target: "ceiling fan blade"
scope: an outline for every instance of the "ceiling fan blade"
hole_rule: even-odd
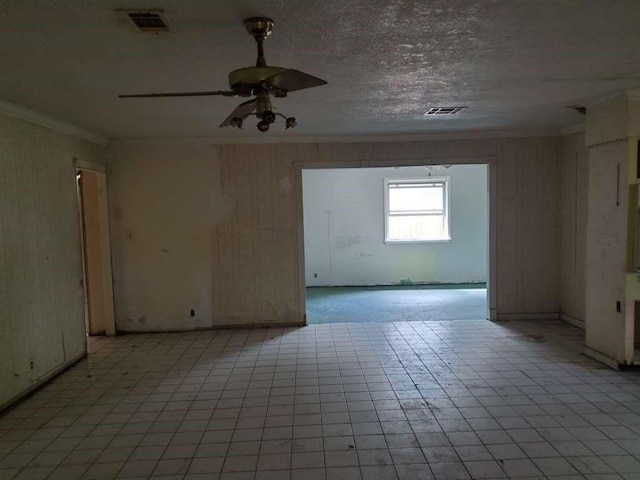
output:
[[[246,102],[241,103],[238,107],[237,106],[218,128],[221,128],[232,125],[232,120],[235,118],[241,118],[241,119],[254,112],[256,108],[256,99],[253,99]]]
[[[202,96],[214,96],[218,95],[225,96],[236,96],[236,93],[232,91],[205,91],[203,92],[188,92],[166,93],[137,94],[119,95],[119,98],[145,98],[168,97],[179,97]]]
[[[328,83],[321,79],[294,69],[287,69],[287,70],[267,78],[264,82],[275,88],[289,92],[324,85]]]

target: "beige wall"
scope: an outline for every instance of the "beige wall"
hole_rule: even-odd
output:
[[[589,172],[587,158],[587,151],[584,132],[579,132],[562,138],[562,143],[559,167],[559,197],[560,253],[559,257],[560,267],[560,310],[563,318],[579,326],[584,326],[585,312],[587,223],[588,183]]]
[[[0,115],[0,408],[64,365],[86,352],[78,209],[75,175],[74,158],[94,162],[102,162],[102,148],[5,115]]]
[[[629,362],[625,348],[626,335],[625,300],[625,275],[627,267],[627,225],[629,201],[627,194],[628,173],[626,165],[628,146],[626,141],[622,140],[589,147],[589,193],[588,206],[589,216],[587,240],[586,317],[586,344],[589,348],[622,364]],[[618,301],[621,305],[620,312],[615,308]]]
[[[108,150],[109,165],[108,176],[114,288],[117,328],[121,331],[159,331],[186,330],[212,327],[212,235],[217,225],[231,214],[223,199],[220,181],[220,164],[216,148],[205,141],[176,140],[154,141],[113,141]]]
[[[496,239],[495,287],[498,315],[505,319],[555,315],[559,312],[558,225],[558,162],[560,138],[541,138],[500,139],[391,143],[284,144],[211,146],[206,140],[142,140],[114,141],[109,150],[109,186],[117,321],[119,329],[142,331],[193,329],[221,325],[297,323],[303,319],[302,254],[301,166],[335,165],[348,161],[353,166],[374,166],[428,163],[472,163],[489,161],[495,187],[493,228]],[[189,317],[190,308],[195,310],[195,318]]]
[[[634,270],[634,241],[637,217],[636,213],[637,191],[637,143],[640,136],[640,103],[631,91],[616,97],[607,99],[587,109],[586,128],[586,143],[588,151],[589,180],[586,264],[587,266],[585,307],[586,317],[585,353],[612,366],[632,364],[634,360],[634,342],[635,304],[640,298],[640,276]]]

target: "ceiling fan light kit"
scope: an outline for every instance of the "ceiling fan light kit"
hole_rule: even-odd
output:
[[[257,45],[257,58],[255,66],[247,67],[232,71],[229,75],[229,91],[215,91],[160,93],[120,95],[120,98],[148,98],[171,97],[211,96],[256,97],[239,105],[221,124],[220,128],[229,126],[242,129],[245,119],[250,116],[255,116],[259,120],[255,127],[261,132],[267,132],[279,116],[285,120],[285,129],[295,128],[297,124],[296,119],[273,111],[270,97],[282,98],[287,97],[288,93],[299,90],[325,85],[326,81],[297,70],[267,65],[264,54],[264,41],[272,32],[274,25],[273,19],[258,17],[246,19],[244,23],[248,33],[254,37]]]

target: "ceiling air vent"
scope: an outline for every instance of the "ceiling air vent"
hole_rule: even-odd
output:
[[[171,23],[165,13],[161,10],[142,11],[125,10],[121,11],[133,24],[139,31],[150,33],[170,32],[175,31]]]
[[[432,107],[424,114],[425,116],[436,115],[453,115],[458,113],[467,107]]]

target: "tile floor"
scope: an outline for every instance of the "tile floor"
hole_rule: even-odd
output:
[[[511,322],[463,321],[317,325],[299,329],[266,329],[135,335],[91,339],[91,355],[0,418],[0,479],[245,479],[276,480],[285,479],[497,479],[506,478],[586,480],[640,479],[640,373],[612,371],[580,354],[583,332],[560,322]]]

